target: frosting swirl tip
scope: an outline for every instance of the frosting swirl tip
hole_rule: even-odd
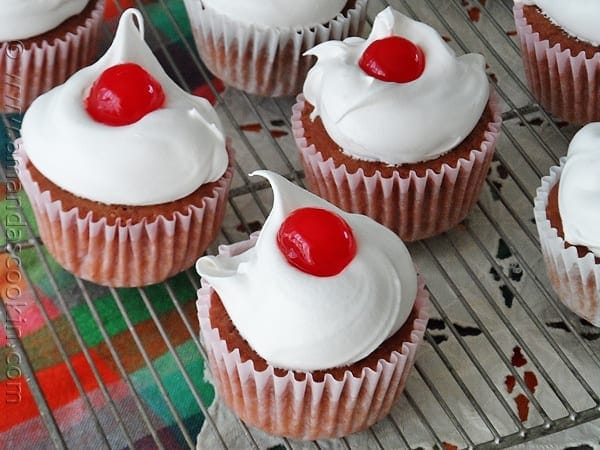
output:
[[[199,258],[196,267],[198,273],[214,287],[238,331],[255,351],[275,367],[305,371],[324,369],[347,365],[362,359],[400,328],[409,315],[417,293],[416,273],[406,246],[394,233],[366,216],[347,213],[271,171],[259,170],[251,174],[267,178],[273,188],[273,207],[258,237],[248,245],[246,251],[234,256],[225,254]],[[356,245],[351,244],[342,264],[342,270],[333,274],[318,274],[290,262],[280,244],[279,233],[298,211],[308,212],[309,220],[314,209],[320,210],[317,220],[338,216],[350,229]],[[328,236],[323,249],[327,260],[329,255],[339,262],[336,249],[327,255],[331,242],[330,235],[337,239],[339,229],[333,230],[328,226],[321,231]],[[321,221],[312,225],[317,230],[326,223]],[[342,239],[342,246],[350,241]],[[313,245],[309,238],[306,245]]]
[[[218,180],[226,170],[229,160],[222,126],[216,112],[206,99],[186,93],[170,78],[144,40],[143,16],[138,10],[131,8],[122,12],[112,45],[94,64],[78,71],[65,82],[35,100],[24,116],[21,132],[30,162],[50,181],[77,196],[106,204],[137,206],[161,204],[185,197],[204,184]],[[105,95],[117,100],[114,105],[128,104],[127,108],[113,107],[109,100],[106,107],[97,102]],[[124,85],[114,69],[127,69],[129,87]],[[89,97],[99,82],[97,97]],[[139,88],[146,85],[152,92]]]
[[[314,108],[310,119],[320,118],[328,134],[344,153],[361,160],[376,161],[392,165],[421,162],[433,159],[449,151],[469,134],[481,117],[489,98],[489,84],[485,70],[485,58],[479,54],[456,55],[435,29],[426,24],[414,20],[389,7],[376,16],[371,33],[367,39],[356,38],[336,43],[324,43],[313,48],[309,53],[318,57],[317,62],[309,72],[303,90],[305,98]]]

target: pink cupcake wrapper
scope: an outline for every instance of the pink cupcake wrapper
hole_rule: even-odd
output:
[[[99,29],[103,19],[105,0],[100,0],[83,25],[79,26],[75,34],[67,32],[63,37],[50,40],[42,40],[26,48],[20,41],[0,42],[0,111],[12,113],[24,113],[35,98],[62,83],[79,69],[92,63],[96,55]]]
[[[566,157],[560,159],[560,166],[553,166],[550,170],[550,175],[543,177],[541,185],[537,190],[534,202],[534,215],[539,236],[543,256],[551,283],[559,298],[568,308],[579,316],[600,327],[600,265],[596,264],[594,255],[590,252],[583,257],[579,257],[576,248],[572,246],[565,248],[565,240],[558,235],[557,229],[552,227],[546,212],[549,194],[552,188],[559,180]]]
[[[314,58],[301,56],[305,51],[320,43],[330,40],[339,40],[360,34],[366,18],[368,0],[357,0],[355,6],[344,15],[340,14],[325,25],[321,24],[310,27],[263,27],[238,21],[216,12],[199,0],[185,0],[185,4],[191,24],[199,54],[210,71],[229,85],[253,94],[273,96],[294,95],[300,92],[307,73],[314,62]]]
[[[192,266],[218,234],[225,212],[228,194],[233,175],[233,152],[229,150],[229,167],[219,181],[211,196],[206,198],[201,207],[190,205],[186,214],[177,212],[170,217],[160,216],[150,222],[144,219],[136,224],[126,223],[108,224],[106,218],[94,220],[90,211],[83,219],[77,207],[64,211],[61,201],[52,199],[49,191],[41,191],[39,185],[32,179],[30,171],[26,167],[28,159],[20,139],[16,143],[15,157],[18,162],[18,175],[29,198],[36,218],[41,238],[48,250],[63,267],[75,275],[99,284],[116,287],[139,286],[157,283]]]
[[[409,340],[404,343],[400,352],[394,350],[387,360],[380,359],[375,370],[365,367],[357,378],[348,370],[340,382],[328,373],[322,381],[315,381],[309,372],[302,382],[295,379],[293,372],[289,371],[283,376],[276,375],[273,367],[269,365],[265,371],[257,371],[251,361],[242,362],[238,350],[228,351],[226,342],[221,338],[218,330],[212,327],[209,314],[210,301],[213,290],[206,281],[198,292],[197,306],[201,332],[218,392],[225,403],[244,421],[271,434],[300,439],[315,439],[341,437],[364,429],[386,416],[403,390],[411,368],[414,364],[416,352],[423,338],[428,318],[429,299],[423,280],[419,277],[419,288],[415,306],[417,314]],[[255,234],[250,240],[220,248],[218,253],[231,255],[242,252],[253,246],[256,238]]]
[[[350,174],[344,165],[337,166],[331,157],[326,160],[314,145],[307,146],[301,115],[306,101],[301,94],[293,108],[292,127],[310,190],[346,211],[367,215],[395,232],[406,242],[427,238],[451,229],[464,219],[476,202],[483,187],[493,155],[502,120],[496,96],[492,90],[489,103],[493,112],[493,121],[489,123],[481,147],[470,152],[468,159],[460,159],[455,167],[444,164],[438,174],[429,169],[423,177],[412,171],[406,179],[396,172],[392,177],[384,177],[379,172],[367,177],[362,169]]]
[[[577,124],[583,124],[600,120],[600,51],[591,58],[587,58],[583,52],[573,56],[570,49],[562,50],[559,44],[550,47],[550,41],[540,39],[539,33],[533,31],[532,26],[528,24],[524,15],[522,3],[517,3],[513,6],[517,33],[519,37],[526,78],[534,96],[545,110],[562,119]]]

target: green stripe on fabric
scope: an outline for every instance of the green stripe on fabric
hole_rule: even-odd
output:
[[[82,351],[76,339],[73,329],[65,316],[59,316],[40,329],[23,337],[22,341],[34,370],[37,371],[61,363],[63,360],[50,332],[50,327],[54,328],[67,354],[71,356]],[[108,333],[111,338],[121,333],[129,333],[127,326],[112,296],[108,298],[96,300],[94,305]],[[96,323],[86,303],[71,309],[71,314],[77,325],[79,331],[88,349],[104,342]],[[169,281],[180,303],[185,306],[186,315],[189,321],[196,307],[189,302],[194,302],[196,298],[195,292],[185,275],[178,275],[177,280]],[[123,289],[128,293],[135,292],[135,295],[121,297],[129,316],[136,326],[145,320],[153,322],[136,290],[130,289]],[[171,300],[167,296],[166,288],[160,286],[154,286],[147,289],[152,305],[160,316],[166,311],[178,316]],[[186,347],[182,347],[181,358],[193,365],[195,359],[201,356]],[[0,348],[0,361],[6,361],[13,349],[7,346]],[[127,349],[117,349],[121,358],[127,358]],[[6,380],[6,370],[0,370],[0,381]],[[175,327],[189,338],[186,329],[182,327]],[[202,370],[202,367],[193,369],[194,373]],[[174,335],[170,334],[171,340],[175,339]],[[185,337],[178,341],[183,342]]]
[[[155,360],[153,365],[159,377],[179,415],[184,419],[200,413],[200,409],[179,369],[176,364],[172,354],[169,353]],[[215,393],[213,386],[204,378],[204,361],[200,356],[197,348],[192,340],[175,348],[193,385],[205,405],[209,405],[214,401]],[[144,368],[131,374],[131,379],[136,389],[141,395],[146,403],[169,425],[175,424],[174,419],[148,368]]]
[[[45,267],[41,262],[36,248],[28,248],[19,251],[18,254],[21,260],[22,265],[25,269],[33,284],[42,290],[48,297],[53,298],[56,296],[56,292],[49,277]],[[43,245],[42,250],[49,269],[59,289],[63,290],[75,284],[75,278],[58,264],[54,258],[49,254]]]
[[[164,6],[159,3],[152,3],[146,6],[146,10],[150,16],[154,24],[161,32],[164,38],[163,41],[169,44],[180,40],[180,36],[171,19],[165,11]],[[176,22],[179,29],[183,36],[191,36],[191,28],[185,7],[183,2],[170,0],[166,2],[166,6]]]
[[[127,325],[112,294],[107,294],[94,300],[94,306],[110,337],[127,330]],[[103,341],[102,336],[87,304],[81,304],[71,309],[74,319],[88,347],[96,346]],[[128,317],[134,326],[152,318],[142,299],[138,290],[133,288],[118,289],[119,298]],[[166,289],[162,284],[147,286],[143,289],[146,294],[153,309],[159,315],[172,311],[175,307]],[[196,299],[195,291],[185,274],[179,274],[168,281],[179,304],[184,304]]]
[[[0,237],[0,245],[6,245],[7,240],[11,243],[15,243],[25,241],[31,237],[27,228],[26,223],[30,224],[35,236],[39,235],[36,221],[27,196],[23,190],[15,192],[17,181],[12,177],[7,180],[7,191],[6,198],[0,202],[0,220],[5,231]]]

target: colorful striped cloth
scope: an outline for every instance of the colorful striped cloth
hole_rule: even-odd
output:
[[[31,386],[38,385],[68,448],[124,448],[133,443],[136,448],[154,448],[156,436],[165,448],[184,448],[194,441],[204,421],[196,396],[208,405],[214,400],[214,389],[203,379],[204,363],[192,334],[198,334],[195,305],[195,288],[189,275],[183,274],[168,281],[172,296],[162,284],[143,289],[151,308],[146,307],[138,289],[118,289],[118,302],[109,290],[86,283],[87,302],[75,278],[58,266],[44,250],[26,244],[31,236],[25,223],[35,225],[26,196],[20,191],[11,156],[13,136],[18,132],[21,116],[11,114],[0,121],[0,155],[6,176],[1,194],[0,215],[5,233],[0,237],[1,245],[12,244],[13,254],[0,253],[0,294],[4,305],[0,313],[0,449],[53,448],[53,436],[48,430]],[[180,68],[187,64],[188,52],[180,38],[181,31],[190,46],[193,42],[183,3],[178,0],[133,2],[109,0],[106,9],[107,30],[114,29],[121,9],[132,6],[141,7],[158,31],[158,38],[147,30],[148,41],[154,46],[161,42]],[[197,70],[181,71],[189,89],[199,95],[210,94]],[[170,352],[151,314],[155,314],[174,350]],[[96,320],[101,322],[114,350],[108,346]],[[163,387],[175,408],[175,416],[165,401]],[[171,66],[165,60],[166,54],[156,52],[168,72]],[[165,13],[166,7],[178,23],[179,31]],[[28,383],[28,366],[33,370],[35,383]],[[142,354],[134,341],[134,335],[142,344],[146,354]],[[124,422],[129,440],[120,428],[118,416]],[[182,316],[192,328],[192,333],[186,328]],[[179,363],[189,377],[186,383]],[[110,40],[110,33],[106,33],[106,45]],[[139,397],[132,396],[132,389],[136,391]],[[140,405],[147,416],[141,416]],[[73,322],[79,332],[74,333]]]

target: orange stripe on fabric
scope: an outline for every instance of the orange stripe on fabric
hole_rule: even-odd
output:
[[[146,366],[142,355],[133,341],[130,331],[125,331],[111,338],[111,342],[115,349],[127,373],[132,373]],[[165,354],[168,349],[153,320],[147,320],[134,326],[135,330],[143,344],[148,356],[153,360]],[[160,321],[171,343],[175,347],[188,341],[191,337],[177,311],[173,311],[161,316]],[[187,319],[197,336],[199,332],[195,302],[191,301],[181,306]],[[102,341],[95,349],[112,369],[116,370],[112,356],[106,343]]]
[[[24,292],[28,291],[26,280],[21,271],[21,263],[22,262],[6,253],[0,253],[0,298],[6,303],[15,302]]]

